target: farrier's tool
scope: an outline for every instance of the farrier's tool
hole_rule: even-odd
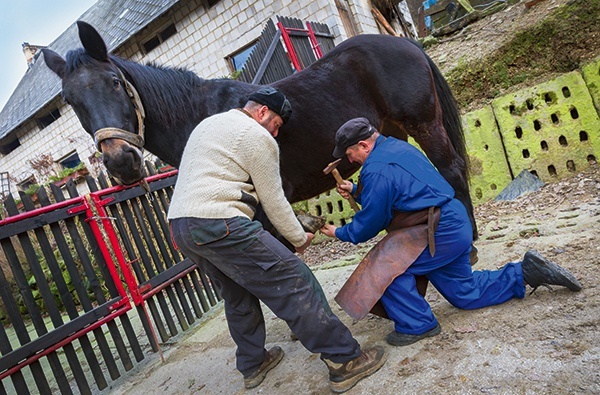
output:
[[[330,163],[323,171],[324,174],[328,174],[331,173],[335,179],[338,186],[342,185],[344,181],[337,169],[338,165],[343,158],[340,158],[335,161]],[[360,209],[350,192],[348,200],[352,208],[357,213]]]

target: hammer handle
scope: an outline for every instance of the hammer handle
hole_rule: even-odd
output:
[[[338,185],[338,186],[342,185],[344,181],[339,172],[336,168],[332,170],[332,175],[333,175]],[[350,192],[348,200],[352,208],[357,213],[360,209],[354,198]]]

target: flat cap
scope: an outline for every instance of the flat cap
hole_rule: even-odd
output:
[[[292,108],[290,103],[283,93],[271,87],[263,87],[249,96],[248,100],[267,106],[271,110],[279,115],[285,124],[289,119],[292,112]]]
[[[336,158],[340,158],[346,155],[347,148],[358,143],[360,141],[367,139],[375,132],[375,128],[372,127],[367,119],[363,117],[359,117],[350,120],[345,123],[337,130],[335,138],[335,148],[332,155]]]

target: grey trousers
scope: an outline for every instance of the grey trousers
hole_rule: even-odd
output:
[[[343,363],[360,356],[360,347],[347,328],[331,310],[320,285],[305,263],[262,228],[261,223],[242,217],[223,219],[182,218],[171,220],[171,233],[174,241],[182,253],[197,264],[210,278],[224,300],[225,311],[230,333],[237,346],[236,356],[237,368],[245,377],[252,374],[260,367],[266,355],[265,344],[266,336],[264,316],[259,301],[263,302],[278,317],[285,321],[304,347],[314,353],[320,353],[322,358],[338,363]]]

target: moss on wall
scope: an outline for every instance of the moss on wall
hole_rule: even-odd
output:
[[[600,115],[600,56],[592,62],[586,65],[582,69],[582,74],[595,106],[596,110]]]
[[[504,149],[491,106],[487,106],[483,108],[464,115],[463,120],[467,150],[470,160],[470,187],[471,197],[475,205],[482,203],[496,196],[512,179],[510,169],[505,154]]]
[[[600,121],[585,82],[579,72],[571,72],[542,84],[507,95],[494,100],[492,106],[505,147],[508,162],[513,174],[517,174],[524,169],[530,171],[546,182],[550,182],[586,168],[590,162],[595,161],[600,154]]]

